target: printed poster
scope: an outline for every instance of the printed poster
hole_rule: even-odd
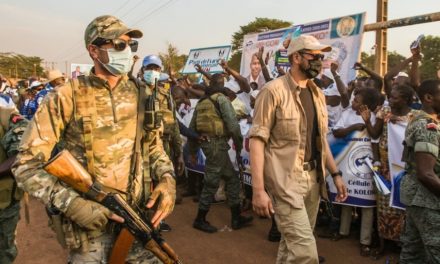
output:
[[[371,140],[365,128],[363,131],[355,131],[344,138],[334,138],[332,135],[328,137],[330,148],[338,167],[342,171],[344,181],[348,190],[348,197],[346,201],[342,203],[336,202],[335,199],[337,192],[336,187],[334,186],[332,177],[330,176],[326,177],[329,188],[331,201],[335,203],[363,207],[375,207],[376,205],[375,188],[374,190],[373,174],[366,161],[368,159],[372,159],[373,157],[371,146]]]
[[[207,72],[212,73],[216,73],[223,72],[223,70],[219,63],[222,59],[227,61],[229,58],[231,47],[229,44],[224,46],[213,47],[205,48],[191,49],[189,53],[188,58],[182,71],[182,74],[189,74],[198,73],[194,66],[198,64]]]
[[[355,78],[356,73],[353,67],[354,63],[360,58],[363,28],[365,20],[365,13],[356,14],[340,17],[299,25],[293,25],[293,27],[264,32],[245,35],[244,38],[241,65],[240,72],[242,76],[255,80],[262,76],[261,67],[254,56],[258,51],[260,47],[264,47],[263,59],[268,53],[270,57],[268,64],[271,73],[277,75],[276,66],[283,67],[286,71],[289,66],[287,55],[287,48],[292,37],[294,38],[301,34],[313,35],[322,43],[327,44],[332,46],[332,51],[325,53],[324,68],[329,68],[331,62],[336,62],[340,65],[339,69],[339,73],[343,81],[347,83]],[[300,33],[297,29],[300,28]]]

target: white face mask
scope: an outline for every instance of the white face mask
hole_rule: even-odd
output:
[[[122,51],[116,51],[114,48],[110,49],[106,49],[109,61],[107,64],[102,63],[98,58],[98,60],[103,66],[106,69],[113,75],[117,76],[125,74],[129,72],[133,63],[133,58],[131,50],[129,46],[127,45],[126,49]]]
[[[150,70],[146,70],[143,75],[143,77],[146,83],[150,85],[154,85],[156,82],[160,80],[161,75],[160,71]]]

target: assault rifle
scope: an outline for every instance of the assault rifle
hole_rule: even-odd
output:
[[[77,191],[86,195],[86,197],[98,202],[123,218],[122,229],[116,241],[111,254],[109,263],[116,264],[124,263],[131,245],[136,238],[143,244],[144,248],[150,251],[165,264],[180,264],[182,263],[174,251],[164,240],[157,231],[152,228],[150,223],[143,220],[141,216],[127,203],[121,194],[108,192],[104,191],[102,186],[98,183],[93,181],[91,176],[75,158],[74,158],[68,150],[64,150],[59,153],[43,167],[46,171],[72,187]]]

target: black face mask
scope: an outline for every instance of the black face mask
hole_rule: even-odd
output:
[[[300,63],[300,70],[305,74],[307,78],[311,79],[316,77],[321,71],[322,67],[322,61],[319,59],[315,59],[317,60],[307,60],[309,65],[308,69],[304,68]]]

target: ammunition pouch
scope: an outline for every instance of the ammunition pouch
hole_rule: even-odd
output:
[[[20,201],[23,196],[23,191],[17,187],[15,180],[11,177],[6,177],[0,178],[0,210],[7,208],[13,201]]]
[[[170,110],[163,110],[162,112],[161,110],[162,116],[162,120],[164,124],[164,134],[171,134],[174,132],[174,128],[176,123],[174,115]]]

